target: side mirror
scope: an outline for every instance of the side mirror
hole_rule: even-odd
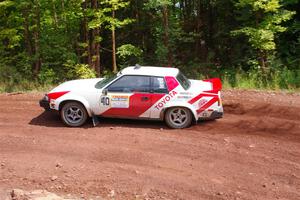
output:
[[[108,90],[106,88],[102,90],[102,94],[106,96],[108,92]]]

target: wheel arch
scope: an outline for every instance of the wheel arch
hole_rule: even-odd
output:
[[[62,101],[61,101],[58,106],[58,110],[61,111],[61,110],[66,103],[71,102],[76,102],[81,104],[86,110],[90,118],[92,115],[91,110],[90,110],[88,105],[86,101],[85,103],[77,99],[66,99]]]
[[[168,110],[175,107],[179,107],[188,109],[191,113],[193,118],[192,121],[193,119],[193,123],[196,123],[198,119],[197,113],[196,112],[193,108],[192,106],[186,105],[169,105],[171,106],[164,107],[161,112],[160,115],[160,119],[163,120],[165,119],[165,115],[167,111]]]

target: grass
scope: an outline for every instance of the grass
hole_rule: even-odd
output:
[[[260,73],[256,71],[244,72],[239,72],[231,74],[226,72],[222,77],[223,88],[228,89],[236,88],[239,89],[248,89],[282,91],[282,90],[290,92],[296,92],[300,90],[300,71],[293,71],[286,69],[279,71],[275,71],[264,76]]]
[[[279,71],[275,71],[269,74],[267,77],[256,71],[242,72],[244,71],[234,72],[225,72],[218,76],[222,78],[223,88],[226,89],[244,89],[267,90],[277,91],[296,92],[300,92],[300,70],[292,71],[285,68]],[[30,92],[28,91],[37,92],[44,92],[48,91],[53,88],[59,84],[54,84],[50,83],[42,84],[37,81],[28,80],[24,79],[19,81],[4,81],[0,82],[0,93],[25,92]]]
[[[35,82],[23,81],[19,83],[14,83],[0,82],[0,93],[6,93],[23,92],[43,92],[48,91],[55,87],[55,85],[51,84],[42,84]]]

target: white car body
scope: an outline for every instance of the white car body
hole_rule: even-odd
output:
[[[103,78],[76,80],[66,82],[60,85],[49,92],[45,98],[49,105],[50,109],[60,111],[62,107],[66,102],[75,101],[81,103],[85,108],[90,117],[96,116],[124,118],[139,118],[146,119],[163,120],[165,111],[169,108],[174,107],[180,107],[187,108],[192,114],[195,121],[202,119],[211,119],[223,117],[223,108],[221,102],[221,83],[219,79],[202,80],[193,80],[185,79],[177,68],[151,67],[127,67],[117,74],[113,80],[109,81]],[[123,84],[124,88],[119,86]]]

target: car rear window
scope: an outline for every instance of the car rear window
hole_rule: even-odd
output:
[[[176,77],[176,78],[180,84],[185,90],[189,89],[191,84],[189,79],[187,79],[180,71],[177,76]]]
[[[168,91],[165,81],[163,77],[152,77],[152,91],[155,93],[168,93]]]

